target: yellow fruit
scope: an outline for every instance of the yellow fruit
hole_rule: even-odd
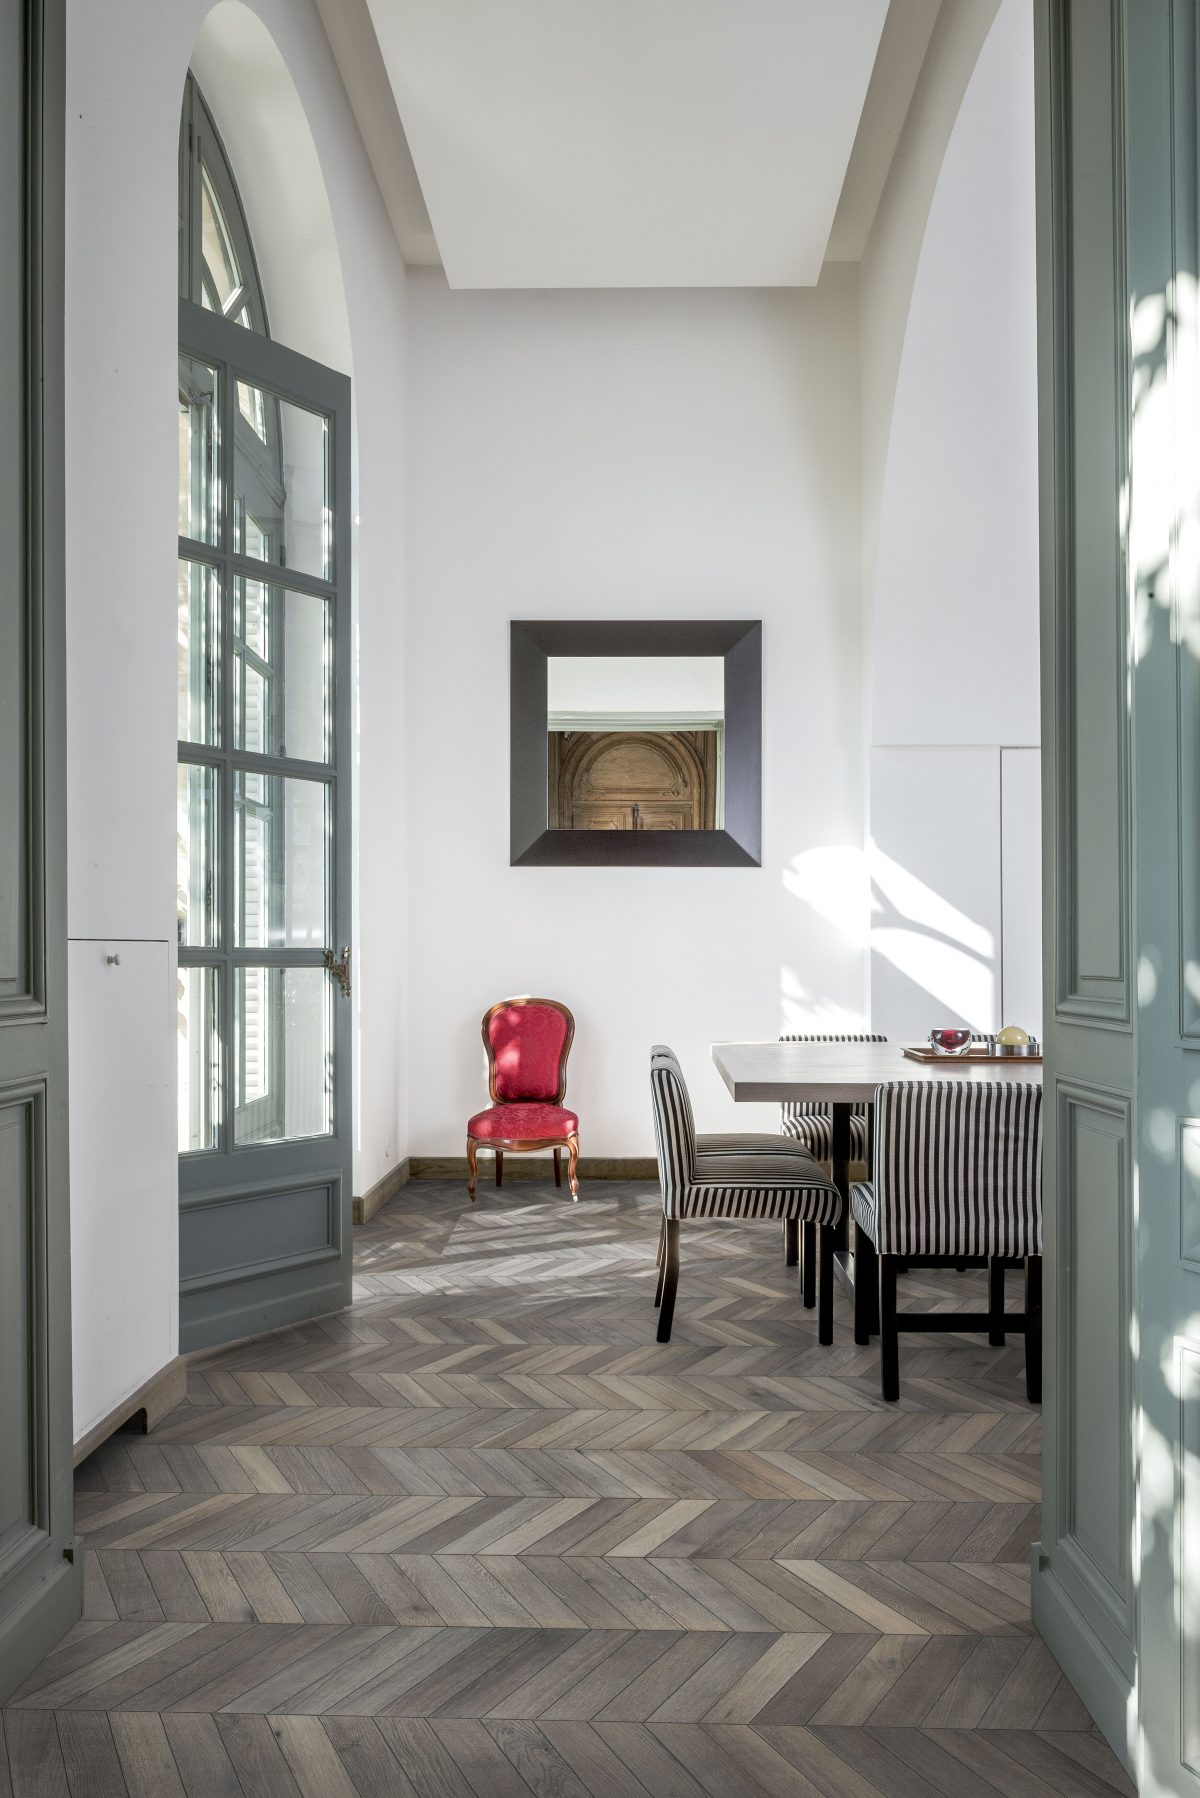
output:
[[[1021,1046],[1028,1045],[1030,1038],[1029,1033],[1021,1027],[1013,1025],[1007,1025],[997,1032],[996,1041],[1001,1046]]]

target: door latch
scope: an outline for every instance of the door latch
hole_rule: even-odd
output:
[[[349,946],[342,948],[340,961],[332,949],[325,949],[323,958],[326,971],[340,984],[343,996],[349,999],[351,992],[350,969],[351,952]]]

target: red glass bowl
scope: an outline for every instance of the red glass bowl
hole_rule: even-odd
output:
[[[958,1028],[935,1028],[929,1032],[929,1043],[938,1054],[956,1056],[965,1053],[970,1046],[971,1034],[970,1029]]]

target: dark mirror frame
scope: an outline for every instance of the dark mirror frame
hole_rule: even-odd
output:
[[[756,867],[761,865],[761,732],[762,690],[760,621],[513,621],[510,626],[510,863],[515,866],[657,866]],[[725,828],[718,830],[650,831],[596,831],[548,829],[547,659],[551,656],[720,656],[724,663]]]

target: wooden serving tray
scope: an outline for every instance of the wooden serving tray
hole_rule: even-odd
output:
[[[930,1046],[905,1045],[901,1047],[903,1056],[919,1063],[944,1065],[956,1062],[1011,1067],[1040,1064],[1044,1059],[1041,1052],[1019,1056],[1000,1055],[985,1047],[971,1048],[959,1055],[949,1055],[936,1051]]]

